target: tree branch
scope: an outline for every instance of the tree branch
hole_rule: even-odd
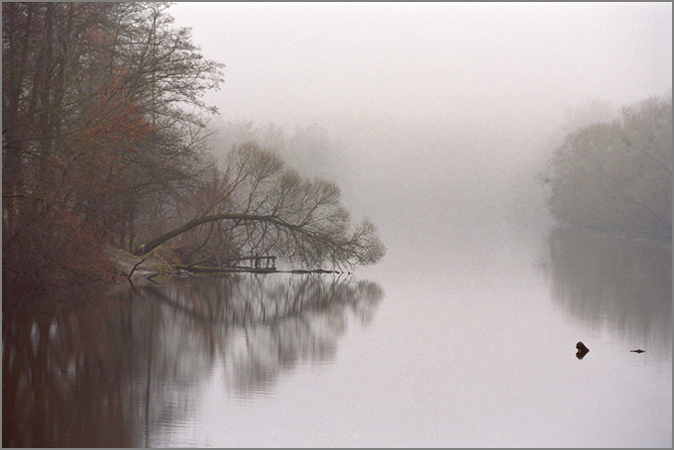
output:
[[[306,235],[310,235],[307,230],[304,230],[300,227],[273,216],[235,213],[226,213],[200,217],[192,220],[184,225],[179,227],[160,236],[139,248],[135,253],[138,255],[142,255],[146,254],[167,241],[196,227],[206,223],[215,222],[225,220],[254,221],[259,221],[271,223],[293,231],[297,231]]]

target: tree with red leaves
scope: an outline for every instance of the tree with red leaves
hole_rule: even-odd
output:
[[[206,154],[205,122],[216,110],[203,102],[201,95],[223,83],[223,65],[203,58],[186,28],[175,28],[166,3],[3,3],[3,292],[110,279],[114,268],[102,254],[108,244],[142,255],[168,241],[183,258],[191,261],[272,252],[307,265],[329,264],[339,267],[375,263],[385,252],[372,223],[366,220],[352,229],[348,212],[341,206],[338,186],[323,180],[307,180],[287,168],[274,152],[249,142],[234,149],[224,174]]]
[[[207,165],[202,158],[204,118],[215,111],[200,100],[204,92],[222,83],[222,65],[202,58],[187,29],[175,29],[165,3],[3,3],[3,291],[9,287],[43,287],[75,278],[86,281],[109,277],[111,270],[100,253],[107,242],[132,249],[137,235],[148,232],[141,227],[150,223],[152,217],[175,208],[175,200],[197,184]]]

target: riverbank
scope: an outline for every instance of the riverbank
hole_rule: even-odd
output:
[[[132,254],[126,251],[109,246],[104,252],[105,256],[115,263],[118,277],[128,279],[135,282],[141,280],[150,280],[158,276],[187,276],[199,274],[248,273],[264,274],[277,273],[310,274],[336,274],[351,273],[336,270],[314,269],[298,269],[280,270],[276,268],[219,267],[180,264],[173,256],[160,249],[155,250],[141,257]]]
[[[176,272],[176,262],[168,255],[158,249],[143,256],[134,255],[124,250],[109,246],[103,251],[104,256],[111,260],[115,265],[117,271],[116,276],[131,279],[151,278],[160,275],[168,275]]]

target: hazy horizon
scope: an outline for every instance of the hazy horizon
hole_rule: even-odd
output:
[[[205,100],[219,108],[221,120],[264,125],[271,123],[289,132],[315,125],[325,129],[353,174],[348,182],[341,180],[346,196],[364,211],[404,209],[423,211],[439,205],[482,220],[483,212],[504,204],[503,196],[516,203],[541,203],[532,181],[534,171],[545,159],[551,143],[575,111],[595,102],[615,109],[671,90],[672,66],[672,3],[543,3],[492,4],[456,3],[250,3],[178,3],[169,9],[178,26],[192,27],[194,42],[201,46],[204,56],[225,63],[225,82],[220,91],[208,93]]]
[[[311,3],[294,4],[280,3],[178,3],[169,9],[178,26],[191,26],[195,43],[201,46],[205,57],[224,62],[226,82],[220,91],[209,96],[225,118],[244,118],[258,122],[270,121],[284,125],[329,120],[360,120],[370,117],[425,123],[489,121],[500,119],[507,123],[519,118],[544,122],[561,121],[564,111],[592,99],[609,100],[618,106],[661,94],[672,87],[671,3],[536,4],[396,3],[357,4]]]
[[[8,447],[380,448],[463,447],[672,447],[672,340],[671,167],[672,3],[178,3],[28,4],[3,2],[3,114],[3,446]],[[220,113],[210,119],[204,106],[216,106]],[[592,351],[578,353],[579,341]]]

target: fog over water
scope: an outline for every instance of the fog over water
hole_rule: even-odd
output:
[[[324,130],[342,170],[334,175],[344,192],[344,201],[356,215],[369,215],[382,229],[391,215],[423,215],[426,220],[446,222],[449,209],[454,222],[473,227],[495,217],[529,224],[541,217],[542,198],[533,176],[580,108],[598,100],[615,109],[671,89],[672,67],[672,8],[670,3],[558,4],[379,3],[375,4],[179,3],[170,8],[178,26],[189,26],[205,57],[226,63],[224,87],[206,98],[220,109],[221,121],[238,121],[260,127],[270,123],[290,133],[297,127],[316,126]]]
[[[212,152],[220,159],[237,143],[252,137],[275,150],[304,177],[325,177],[341,186],[344,204],[357,221],[368,215],[374,222],[388,251],[380,263],[340,274],[253,273],[136,277],[107,293],[74,290],[60,295],[79,307],[51,314],[9,309],[3,325],[3,445],[27,447],[672,447],[672,244],[554,226],[546,207],[546,193],[537,177],[555,145],[577,126],[614,117],[622,106],[672,91],[672,3],[181,3],[169,7],[176,27],[191,27],[205,58],[224,63],[225,85],[204,99],[221,113],[210,122]],[[55,291],[26,301],[66,304]],[[575,353],[578,340],[591,349],[585,356]]]
[[[671,250],[634,250],[631,244],[549,232],[552,223],[545,206],[545,193],[536,177],[556,143],[575,127],[596,119],[607,120],[623,106],[672,90],[672,5],[660,3],[572,4],[266,4],[179,3],[171,8],[178,26],[190,26],[206,57],[226,63],[224,87],[206,98],[220,109],[213,148],[220,156],[247,130],[266,144],[278,144],[280,153],[305,176],[319,175],[335,180],[342,189],[344,203],[357,219],[369,215],[378,227],[389,252],[378,266],[358,268],[355,276],[376,282],[385,294],[369,329],[348,328],[330,370],[301,369],[274,390],[275,400],[259,399],[244,407],[222,403],[221,380],[213,381],[215,405],[205,406],[201,428],[213,443],[232,445],[479,446],[671,445],[671,263]],[[593,350],[582,366],[576,358],[574,344],[583,338]],[[628,349],[648,345],[647,359],[635,360]],[[607,373],[620,374],[607,383]]]

